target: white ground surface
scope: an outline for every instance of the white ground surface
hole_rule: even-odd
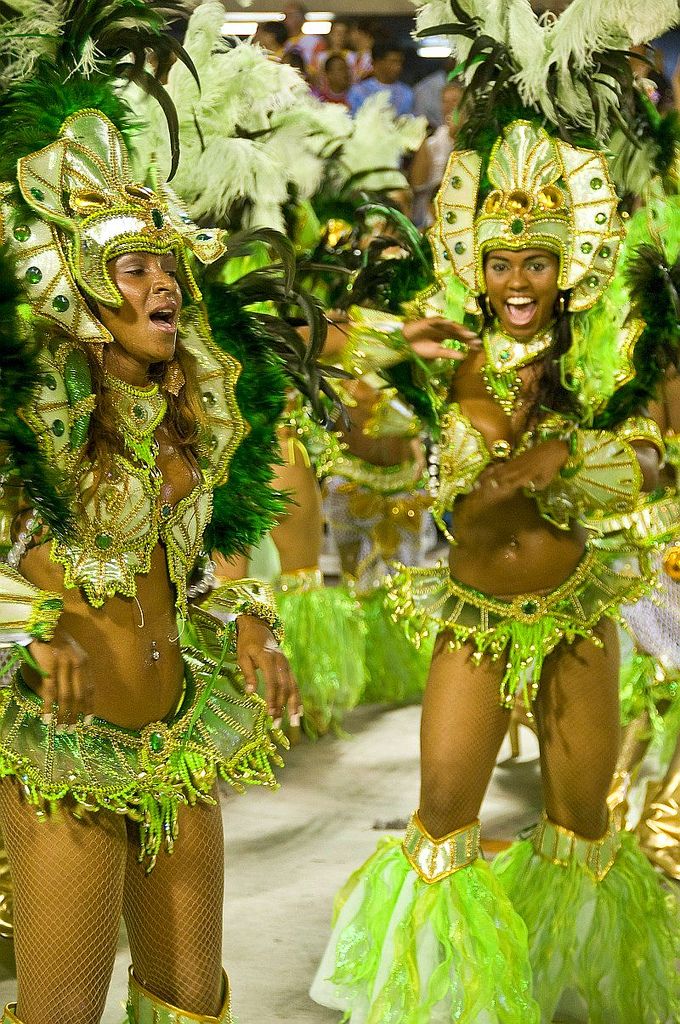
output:
[[[326,738],[315,745],[304,743],[287,754],[287,767],[281,774],[282,788],[277,792],[252,789],[243,797],[224,792],[222,804],[227,844],[224,962],[230,974],[239,1024],[333,1024],[339,1014],[313,1004],[306,993],[328,934],[332,899],[337,889],[374,849],[383,831],[376,827],[396,819],[406,819],[418,802],[418,707],[391,709],[369,707],[357,709],[346,721],[351,739]],[[522,730],[526,759],[510,763],[504,747],[482,814],[485,837],[510,838],[516,830],[535,820],[541,800],[533,736]],[[103,1024],[121,1024],[129,959],[125,934],[122,930],[114,975]],[[0,940],[0,999],[3,1004],[15,996],[15,972],[11,944]]]

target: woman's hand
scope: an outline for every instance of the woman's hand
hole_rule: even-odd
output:
[[[441,317],[429,317],[405,323],[403,330],[403,336],[414,353],[424,360],[432,360],[440,358],[459,361],[465,359],[471,350],[480,349],[481,339],[470,329],[454,321]],[[445,341],[453,339],[463,344],[464,348],[460,350],[446,346]]]
[[[261,672],[264,680],[267,706],[276,726],[280,724],[283,710],[287,708],[290,725],[300,725],[301,703],[297,685],[287,660],[271,631],[263,621],[253,616],[242,615],[237,618],[237,659],[246,683],[246,692],[253,693],[257,691],[257,670]]]
[[[35,640],[29,645],[29,651],[42,674],[38,678],[36,690],[43,702],[44,715],[55,714],[60,724],[74,723],[79,715],[87,716],[93,713],[93,687],[83,671],[87,658],[83,650],[69,634],[57,628],[53,639],[47,643]]]
[[[515,457],[505,462],[490,466],[480,475],[475,485],[486,504],[495,504],[508,498],[522,488],[534,492],[542,491],[550,485],[568,460],[569,450],[566,442],[556,439],[543,442]]]

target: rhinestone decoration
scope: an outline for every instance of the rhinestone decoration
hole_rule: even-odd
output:
[[[165,221],[162,213],[158,208],[153,208],[151,212],[152,218],[154,224],[157,229],[161,229],[163,226]]]
[[[30,190],[30,194],[39,202],[44,200],[45,196],[43,191],[36,187],[32,187]]]
[[[70,301],[66,296],[62,295],[56,295],[52,302],[52,305],[55,310],[59,312],[64,312],[68,309],[70,305]]]
[[[581,246],[581,252],[585,254],[589,254],[592,252],[593,248],[592,244],[589,242],[584,242]]]
[[[41,270],[37,267],[32,266],[27,269],[25,275],[26,280],[31,284],[38,284],[42,279],[43,274]]]
[[[108,550],[113,542],[113,538],[107,534],[98,534],[95,538],[95,544],[98,549],[104,551]]]
[[[23,242],[28,240],[31,235],[31,231],[28,225],[19,225],[13,230],[14,238],[18,241]]]
[[[65,429],[65,425],[63,421],[59,419],[55,419],[51,426],[52,433],[57,437],[63,436]]]
[[[462,255],[466,250],[465,244],[459,241],[454,245],[454,250],[458,255]]]
[[[593,177],[590,183],[593,190],[599,190],[603,187],[603,182],[602,178],[598,177]]]
[[[595,217],[595,221],[599,226],[607,222],[607,217],[605,213],[599,212]]]

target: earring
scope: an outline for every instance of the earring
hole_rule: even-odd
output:
[[[185,383],[185,377],[178,360],[172,360],[167,366],[163,380],[162,388],[166,391],[177,398]]]
[[[558,300],[558,306],[559,314],[562,316],[566,313],[566,300],[564,294],[560,292]]]

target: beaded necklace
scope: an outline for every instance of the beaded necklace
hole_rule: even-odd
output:
[[[117,396],[114,405],[120,432],[126,446],[136,459],[150,469],[155,467],[158,446],[154,438],[155,431],[164,418],[167,411],[167,403],[157,384],[151,384],[144,387],[137,387],[106,373],[104,377],[106,387]]]
[[[553,322],[541,332],[526,342],[515,339],[503,331],[497,324],[483,333],[482,338],[486,356],[486,362],[482,368],[481,372],[487,392],[495,399],[509,417],[513,414],[522,385],[522,380],[517,370],[531,363],[548,350],[553,341]]]

